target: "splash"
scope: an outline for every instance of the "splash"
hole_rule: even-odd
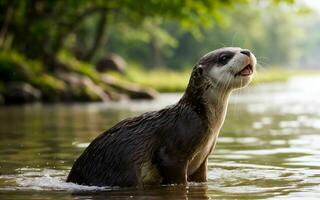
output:
[[[51,190],[66,191],[106,191],[112,188],[108,187],[86,186],[73,183],[65,182],[66,177],[68,172],[67,170],[41,169],[33,168],[21,168],[17,170],[19,174],[10,175],[6,175],[0,176],[0,182],[6,183],[4,185],[0,185],[0,190],[32,190],[43,191],[48,190],[53,191]]]

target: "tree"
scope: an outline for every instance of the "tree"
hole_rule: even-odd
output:
[[[95,0],[91,1],[79,0],[71,0],[65,1],[59,0],[55,1],[43,0],[31,0],[17,1],[5,0],[0,2],[0,20],[2,36],[3,40],[12,39],[12,47],[29,57],[44,60],[51,58],[61,49],[66,38],[70,33],[74,32],[84,19],[98,13],[100,18],[96,23],[96,33],[94,37],[92,45],[81,59],[87,60],[91,59],[98,47],[103,35],[104,31],[110,23],[116,23],[120,21],[125,21],[129,23],[138,23],[146,17],[160,17],[164,19],[178,19],[185,27],[193,25],[205,24],[209,22],[211,17],[216,15],[216,11],[222,6],[232,4],[231,1],[218,0],[218,1],[201,0],[197,1],[187,0],[177,0],[173,1],[169,0],[156,1],[143,0],[138,2],[130,0],[111,0],[105,1]]]

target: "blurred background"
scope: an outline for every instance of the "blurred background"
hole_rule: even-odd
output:
[[[320,87],[320,1],[314,0],[99,0],[0,0],[0,199],[108,199],[113,197],[119,199],[231,199],[320,199]],[[65,182],[68,173],[75,160],[95,137],[121,120],[146,112],[163,108],[178,101],[186,87],[192,68],[201,56],[210,51],[224,46],[237,46],[252,50],[258,61],[258,68],[253,83],[231,95],[227,116],[214,152],[209,156],[208,169],[208,182],[201,184],[190,183],[186,186],[162,186],[139,189],[135,188],[105,188],[82,186]]]
[[[181,92],[185,89],[192,67],[202,55],[217,48],[228,46],[236,46],[251,49],[259,60],[259,74],[254,82],[284,81],[295,74],[317,74],[320,45],[320,31],[319,2],[310,0],[279,0],[269,1],[265,0],[215,1],[205,0],[197,1],[185,0],[167,1],[149,0],[136,2],[130,0],[120,1],[114,0],[102,1],[98,0],[90,1],[62,1],[28,0],[22,1],[0,0],[0,102],[6,104],[40,101],[47,102],[102,101],[115,101],[123,99],[154,99],[157,92]]]

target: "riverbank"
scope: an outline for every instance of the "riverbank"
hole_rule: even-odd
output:
[[[154,90],[129,81],[125,82],[118,82],[110,75],[96,71],[94,65],[89,63],[79,61],[71,55],[66,52],[61,52],[56,56],[52,62],[55,62],[55,67],[49,67],[39,60],[31,60],[16,52],[12,51],[0,51],[0,104],[18,104],[34,102],[79,102],[108,101],[117,101],[123,99],[154,99],[158,93]],[[126,76],[121,78],[127,80]]]
[[[89,63],[79,61],[69,54],[65,52],[59,53],[57,57],[58,67],[50,70],[39,61],[27,59],[21,55],[15,52],[0,52],[0,104],[17,104],[33,102],[68,102],[117,101],[124,99],[153,99],[157,96],[157,92],[183,92],[187,86],[192,68],[189,68],[182,71],[175,71],[164,68],[151,69],[147,70],[141,66],[130,63],[124,73],[107,72],[103,73],[96,71],[94,65]],[[320,75],[320,71],[296,69],[292,70],[278,67],[260,69],[254,79],[253,84],[272,82],[286,81],[294,76]]]

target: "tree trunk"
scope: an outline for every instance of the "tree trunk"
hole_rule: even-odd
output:
[[[163,61],[160,48],[158,44],[157,39],[156,37],[152,35],[151,38],[150,44],[152,57],[152,67],[163,67]]]
[[[56,38],[52,45],[53,52],[57,52],[62,46],[65,40],[69,34],[73,33],[81,22],[87,17],[98,12],[102,12],[105,8],[98,7],[94,7],[88,9],[82,13],[79,13],[70,23],[66,24],[62,24],[61,26],[67,27],[67,30],[61,31],[60,32]]]
[[[89,50],[85,53],[86,54],[79,59],[86,61],[90,61],[94,55],[96,51],[101,43],[105,32],[106,22],[107,22],[106,17],[107,11],[108,10],[104,9],[100,11],[100,18],[97,24],[96,29],[94,40],[91,47],[90,46]]]
[[[1,23],[0,38],[0,48],[4,47],[6,40],[7,35],[9,26],[10,25],[13,14],[13,9],[12,7],[8,7],[6,10],[3,23]]]

